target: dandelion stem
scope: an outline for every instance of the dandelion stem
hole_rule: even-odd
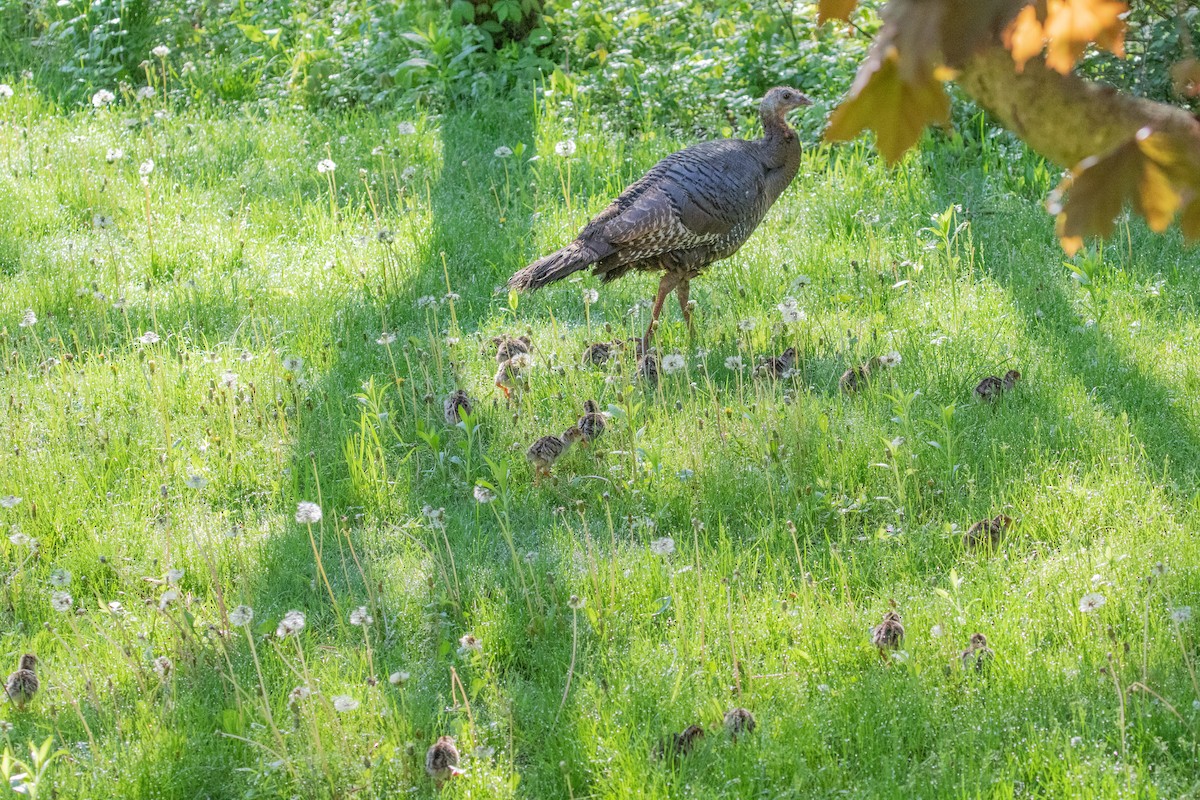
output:
[[[576,659],[577,645],[577,626],[578,610],[573,608],[572,611],[572,642],[571,655],[563,695],[555,717],[555,723],[556,725],[567,700],[572,681],[574,667]]]

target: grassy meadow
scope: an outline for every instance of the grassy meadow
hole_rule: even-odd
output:
[[[26,712],[0,707],[6,778],[44,798],[434,797],[424,751],[440,735],[456,736],[465,772],[441,790],[444,797],[603,798],[834,797],[1023,798],[1200,796],[1197,595],[1200,590],[1200,253],[1131,221],[1102,249],[1066,264],[1042,204],[1058,172],[974,119],[955,134],[935,133],[898,168],[886,170],[867,146],[819,146],[820,109],[796,114],[807,148],[799,176],[744,249],[694,282],[695,337],[670,301],[656,345],[683,362],[653,387],[635,380],[632,349],[605,367],[579,366],[587,343],[642,333],[655,281],[636,275],[604,288],[587,275],[517,299],[502,287],[513,270],[567,242],[587,219],[657,159],[692,140],[655,127],[627,137],[605,123],[622,110],[551,92],[454,104],[439,114],[170,106],[155,98],[63,107],[19,80],[0,106],[0,658],[14,670],[22,652],[37,653],[43,689]],[[602,440],[571,451],[537,487],[523,453],[533,439],[569,427],[590,398],[613,414]],[[529,333],[535,345],[527,389],[509,406],[494,387],[494,335]],[[845,368],[892,351],[901,359],[853,398],[837,391]],[[971,523],[1002,512],[1018,522],[994,552],[963,547]],[[894,603],[908,632],[901,653],[881,661],[869,633]],[[978,379],[1014,368],[1024,377],[994,408],[971,401]],[[756,359],[797,347],[795,374],[777,382],[752,376]],[[695,723],[708,733],[684,758],[656,758],[657,743]],[[983,675],[961,668],[957,656],[977,630],[996,652]],[[459,386],[477,401],[467,424],[446,425],[441,401]],[[753,711],[757,729],[732,742],[720,720],[735,705]],[[44,765],[28,749],[50,740]],[[788,297],[803,319],[784,322]]]

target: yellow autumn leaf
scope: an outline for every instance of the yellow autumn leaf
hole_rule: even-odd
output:
[[[1181,94],[1190,97],[1200,96],[1200,60],[1193,58],[1187,58],[1171,66],[1171,73],[1176,90]]]
[[[1006,30],[1003,39],[1004,45],[1011,53],[1018,72],[1022,72],[1026,63],[1032,58],[1040,54],[1045,44],[1045,34],[1034,5],[1029,5],[1024,7]]]
[[[838,19],[849,20],[851,14],[857,5],[857,0],[819,0],[818,7],[818,23],[823,24],[832,19]]]
[[[895,164],[917,140],[929,122],[948,123],[950,107],[949,99],[939,81],[929,74],[907,82],[900,75],[898,53],[892,47],[881,60],[868,62],[859,73],[847,97],[833,113],[824,137],[826,141],[849,141],[866,129],[875,130],[877,147],[889,164]]]
[[[1120,16],[1128,10],[1126,3],[1113,0],[1050,0],[1043,28],[1047,43],[1046,66],[1063,74],[1068,73],[1089,44],[1094,42],[1119,56],[1123,55],[1123,43],[1125,24]]]

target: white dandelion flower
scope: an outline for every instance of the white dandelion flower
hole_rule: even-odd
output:
[[[426,295],[419,298],[416,303],[418,309],[423,309],[436,304],[437,302],[437,298],[431,295]]]
[[[60,568],[53,570],[48,580],[52,586],[59,588],[64,588],[70,584],[72,579],[72,573],[68,570]]]
[[[51,598],[51,605],[53,609],[58,612],[67,612],[73,607],[73,596],[68,592],[60,590],[52,593]]]
[[[1104,595],[1097,593],[1090,593],[1083,596],[1079,602],[1079,610],[1084,613],[1089,613],[1103,606],[1108,601]]]
[[[1168,569],[1164,562],[1159,561],[1154,564],[1151,569],[1153,575],[1160,577],[1167,573]]]
[[[662,360],[661,365],[664,373],[669,374],[682,370],[685,366],[685,360],[682,355],[675,353],[665,356]]]
[[[232,390],[236,390],[238,383],[238,375],[234,371],[227,370],[222,372],[219,383],[221,387]]]
[[[349,618],[350,624],[356,626],[366,626],[373,623],[373,617],[368,613],[368,609],[364,606],[360,606],[352,611]]]
[[[125,156],[124,150],[120,148],[109,148],[106,153],[106,162],[110,164],[123,160]]]
[[[561,157],[569,157],[575,154],[577,148],[574,140],[567,139],[556,143],[555,148],[555,153]]]
[[[590,305],[595,303],[598,301],[599,295],[597,290],[593,288],[587,288],[583,290],[582,295],[583,300],[586,305]]]
[[[353,711],[359,708],[360,704],[358,700],[348,695],[337,695],[332,698],[333,705],[336,711],[343,713]]]
[[[580,610],[584,608],[586,604],[586,598],[572,594],[568,600],[568,607],[574,610]]]
[[[798,303],[794,298],[788,297],[781,303],[777,305],[784,323],[794,323],[804,320],[806,317],[805,313],[798,307]]]
[[[894,367],[900,364],[902,360],[901,356],[897,351],[892,351],[879,357],[881,363],[888,368]]]
[[[193,61],[185,61],[181,68],[181,74],[186,75],[193,74],[197,72],[197,68]]]
[[[99,108],[106,106],[115,100],[115,96],[113,92],[105,89],[100,89],[91,97],[91,102],[94,107]]]
[[[8,99],[14,96],[14,91],[10,85],[6,84],[0,84],[0,99]]]
[[[170,47],[161,44],[156,46],[151,50],[151,54],[156,58],[163,59],[170,53]]]
[[[485,504],[490,504],[496,499],[494,493],[486,487],[479,485],[475,485],[473,492],[474,498],[478,503]]]
[[[653,540],[649,546],[652,553],[656,555],[665,557],[675,553],[675,544],[673,538],[668,536]]]
[[[405,121],[398,124],[398,133],[401,135],[412,135],[418,133],[414,123]]]
[[[22,498],[14,495],[5,495],[0,497],[0,508],[8,509],[16,506],[21,502]]]
[[[150,85],[147,85],[139,88],[136,93],[136,97],[139,101],[153,98],[156,94],[156,88]]]
[[[303,612],[296,610],[292,610],[287,612],[277,625],[276,636],[279,638],[284,638],[298,633],[303,630],[306,625],[306,618]]]
[[[288,698],[289,705],[294,706],[307,699],[312,695],[312,690],[307,686],[301,685],[296,687],[289,693]]]
[[[331,159],[322,159],[318,162],[317,167],[318,173],[323,174],[329,173],[335,171],[337,167],[336,163]]]
[[[725,359],[724,364],[725,368],[732,371],[741,371],[744,367],[743,359],[739,356],[730,356]]]
[[[122,603],[118,601],[110,601],[106,606],[109,613],[120,616],[125,613],[125,610]]]
[[[739,321],[737,326],[740,331],[747,332],[754,330],[757,323],[755,319],[750,318]]]
[[[293,373],[299,372],[302,368],[304,363],[303,359],[298,357],[288,357],[283,360],[282,366],[285,371]]]
[[[103,230],[113,227],[114,222],[112,217],[102,214],[95,214],[93,218],[93,224],[96,229]]]
[[[159,335],[154,331],[147,331],[140,336],[138,340],[141,344],[148,345],[152,345],[158,343],[160,339]]]
[[[253,619],[254,613],[252,607],[245,605],[237,605],[229,614],[229,621],[231,625],[238,627],[243,627],[249,625]]]
[[[19,531],[9,535],[9,542],[16,546],[30,546],[30,544],[33,540],[27,535]]]
[[[410,679],[410,673],[405,671],[397,671],[389,674],[389,683],[394,686],[401,686]]]
[[[322,509],[315,503],[308,501],[302,501],[298,503],[295,519],[298,524],[303,524],[307,525],[319,523],[323,517]]]
[[[417,175],[417,168],[414,166],[409,166],[404,169],[401,174],[401,179],[406,182],[410,181]]]
[[[459,654],[464,655],[468,653],[482,654],[482,642],[475,635],[468,633],[459,639],[460,647]]]
[[[397,339],[397,335],[389,332],[383,332],[376,340],[377,345],[386,346],[393,344]]]
[[[797,289],[811,285],[812,281],[808,275],[804,274],[800,274],[793,280],[793,284]]]
[[[147,159],[139,165],[139,175],[143,177],[147,177],[154,172],[155,162],[151,159]]]
[[[32,327],[36,325],[38,321],[36,313],[31,309],[25,311],[19,323],[19,327]]]
[[[1192,608],[1189,606],[1182,606],[1175,609],[1171,612],[1171,619],[1178,624],[1183,624],[1191,620],[1192,614]]]
[[[493,155],[497,158],[507,158],[513,155],[512,149],[506,146],[501,145],[494,150]]]
[[[1076,748],[1080,747],[1082,745],[1083,741],[1082,737],[1078,736],[1075,736],[1070,739],[1070,743],[1071,747]]]

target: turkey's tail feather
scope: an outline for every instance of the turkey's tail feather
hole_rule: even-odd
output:
[[[576,241],[563,248],[532,263],[514,274],[507,284],[510,288],[523,291],[533,291],[553,282],[560,280],[580,270],[585,269],[603,257],[590,247]]]

